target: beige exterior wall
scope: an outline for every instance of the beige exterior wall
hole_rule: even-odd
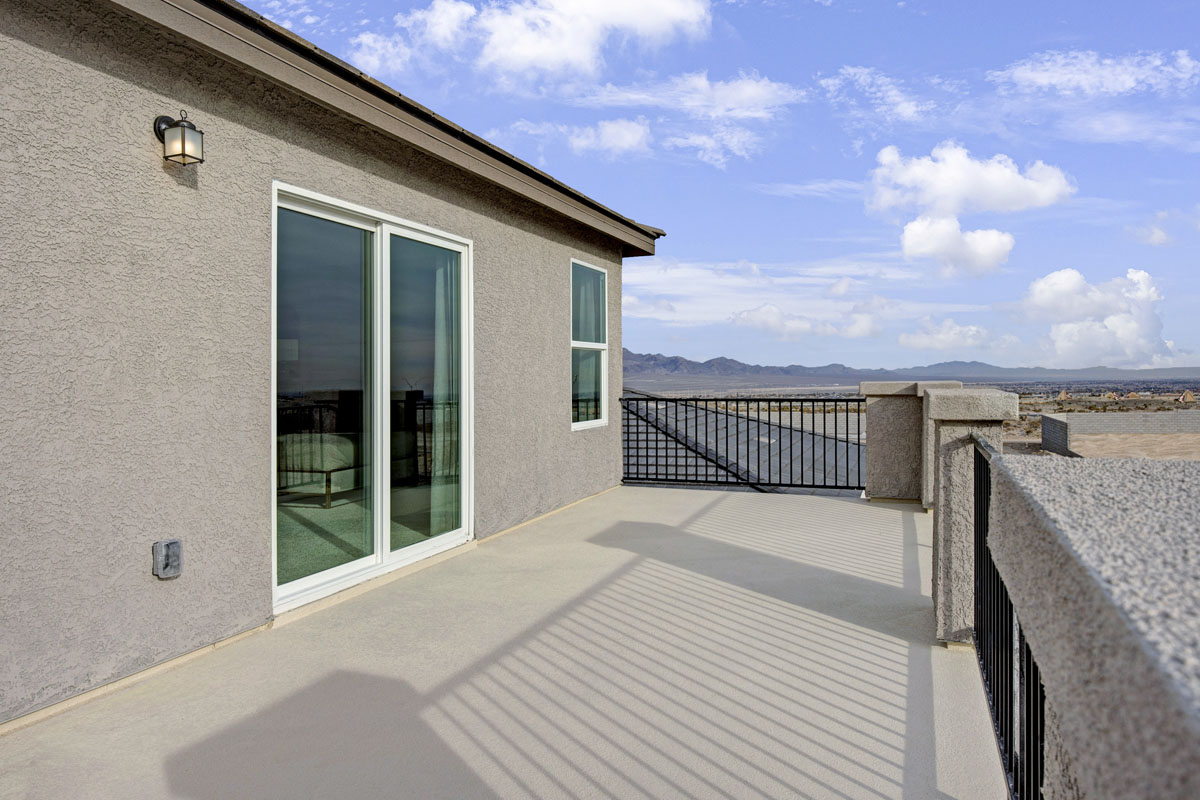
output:
[[[0,536],[6,556],[0,562],[0,721],[21,714],[261,624],[271,616],[271,181],[278,180],[474,240],[475,535],[483,537],[620,482],[620,250],[617,242],[351,122],[98,3],[65,4],[0,1],[0,363],[0,413],[4,420]],[[610,425],[577,433],[570,430],[570,260],[573,256],[609,270]],[[207,163],[186,169],[165,163],[150,128],[154,117],[184,109],[205,133]],[[171,536],[184,541],[183,577],[162,583],[151,575],[150,543]]]

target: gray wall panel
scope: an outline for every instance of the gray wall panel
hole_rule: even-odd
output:
[[[476,534],[482,537],[614,485],[620,481],[620,262],[617,242],[304,101],[100,4],[59,5],[7,0],[0,4],[0,173],[5,177],[0,203],[0,357],[5,365],[0,408],[6,423],[0,525],[6,558],[0,563],[0,642],[0,719],[10,718],[258,625],[271,616],[270,265],[271,181],[276,179],[473,239],[475,246]],[[610,282],[610,426],[570,432],[570,257],[606,267]],[[150,122],[183,107],[206,134],[206,164],[187,169],[165,164]],[[181,578],[161,583],[150,574],[150,543],[171,536],[184,540],[185,570]]]

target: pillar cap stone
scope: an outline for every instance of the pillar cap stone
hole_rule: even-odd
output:
[[[1019,419],[1019,398],[1017,394],[987,388],[953,389],[931,388],[925,392],[928,408],[928,415],[930,419],[941,421],[1001,421]]]
[[[894,396],[898,395],[923,396],[926,389],[960,389],[963,384],[959,381],[867,381],[859,383],[859,394],[865,396]]]

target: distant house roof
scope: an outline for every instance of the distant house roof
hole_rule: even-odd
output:
[[[653,255],[656,240],[666,234],[660,229],[639,223],[612,210],[421,105],[233,0],[108,0],[115,5],[181,35],[214,54],[291,89],[324,106],[389,135],[620,241],[624,256]]]

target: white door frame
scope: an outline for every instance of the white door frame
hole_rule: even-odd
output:
[[[471,240],[275,180],[272,185],[271,350],[271,440],[270,489],[272,501],[271,522],[271,573],[273,612],[278,614],[470,541],[474,536],[474,521],[473,244]],[[277,582],[277,507],[275,503],[277,482],[277,300],[278,296],[277,229],[278,212],[281,207],[373,232],[372,303],[372,462],[374,551],[371,555],[280,586]],[[458,529],[392,552],[390,546],[390,270],[389,248],[392,234],[460,253],[460,410],[461,524]]]

